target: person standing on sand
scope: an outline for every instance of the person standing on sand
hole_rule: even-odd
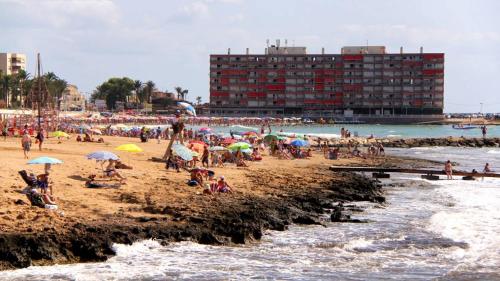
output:
[[[451,180],[453,179],[452,174],[452,165],[450,160],[448,160],[445,164],[445,172],[447,176],[447,180]]]
[[[38,142],[39,146],[39,150],[42,151],[42,147],[44,140],[45,136],[44,138],[44,131],[41,127],[38,132],[35,138],[36,138],[36,142]]]
[[[21,142],[25,159],[28,159],[29,157],[29,153],[32,143],[31,137],[30,136],[27,132],[23,134]]]

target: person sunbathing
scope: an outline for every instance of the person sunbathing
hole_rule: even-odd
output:
[[[224,176],[221,176],[218,181],[217,184],[217,191],[223,193],[232,193],[232,189],[229,185],[225,180]]]
[[[203,177],[202,172],[198,169],[193,169],[191,172],[190,176],[190,180],[188,181],[188,185],[191,186],[197,186],[204,187],[203,184]]]
[[[116,177],[120,179],[120,183],[124,184],[126,179],[117,172],[116,169],[115,164],[116,166],[116,160],[109,160],[109,164],[108,165],[104,171],[105,176],[112,178]]]
[[[55,197],[45,193],[46,194],[39,193],[36,189],[32,189],[25,195],[27,195],[28,199],[33,206],[37,206],[42,208],[46,208],[55,209],[57,208]],[[48,207],[45,205],[49,205],[49,207]],[[56,206],[54,207],[50,207],[51,206]]]

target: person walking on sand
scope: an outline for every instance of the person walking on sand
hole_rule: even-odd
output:
[[[445,172],[447,176],[447,180],[451,180],[453,179],[452,174],[452,165],[450,160],[448,160],[445,164]]]
[[[483,138],[486,138],[487,133],[487,129],[486,125],[483,125],[481,128]]]
[[[29,157],[29,153],[32,143],[31,137],[30,137],[29,133],[24,133],[22,137],[21,144],[22,146],[25,159],[28,159]]]

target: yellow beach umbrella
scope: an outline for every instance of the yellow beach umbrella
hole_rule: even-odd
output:
[[[115,148],[115,150],[130,152],[141,152],[144,150],[138,146],[134,144],[124,144]]]
[[[55,137],[67,137],[68,139],[69,135],[67,133],[60,131],[55,131],[52,135]]]

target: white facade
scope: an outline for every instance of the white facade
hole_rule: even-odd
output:
[[[17,74],[21,69],[26,71],[26,56],[25,54],[13,53],[0,53],[0,71],[5,75]]]

